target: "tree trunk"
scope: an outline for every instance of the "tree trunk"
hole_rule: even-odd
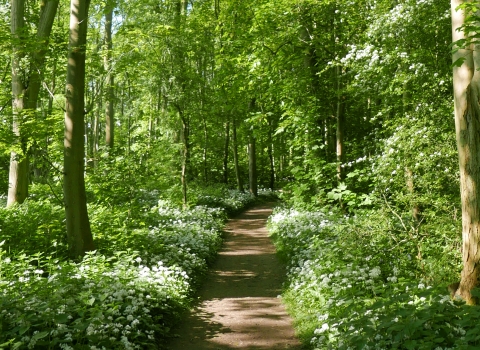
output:
[[[252,131],[249,136],[248,154],[249,156],[249,187],[250,193],[251,193],[255,196],[259,195],[258,194],[257,180],[256,157],[256,141]]]
[[[225,125],[225,140],[224,147],[223,168],[223,182],[228,185],[228,157],[229,149],[230,129],[230,122],[227,121]]]
[[[182,137],[183,145],[182,164],[181,176],[182,194],[182,199],[184,207],[186,208],[188,199],[187,176],[189,161],[190,154],[189,133],[189,126],[188,119],[184,115],[181,109],[177,107],[180,117],[182,124]]]
[[[467,304],[477,304],[477,298],[472,295],[472,289],[477,286],[480,275],[480,103],[480,46],[472,46],[458,51],[453,56],[453,62],[462,57],[466,59],[460,67],[454,66],[453,77],[456,135],[459,157],[460,179],[460,187],[462,207],[463,266],[460,283],[456,294],[465,300]],[[454,42],[466,37],[465,32],[456,30],[465,22],[465,15],[462,10],[456,11],[457,6],[465,1],[459,0],[451,0],[452,20],[452,34]]]
[[[411,168],[406,164],[405,169],[406,186],[410,199],[412,217],[415,223],[418,224],[420,223],[420,219],[421,213],[420,208],[415,198],[414,174]],[[407,82],[404,82],[403,87],[403,111],[405,117],[409,110],[410,99],[410,95]],[[408,162],[408,158],[404,160]]]
[[[7,206],[17,203],[22,204],[28,195],[28,159],[27,140],[22,131],[22,122],[24,109],[29,109],[31,114],[35,113],[46,51],[48,41],[58,5],[58,0],[44,2],[40,10],[40,15],[35,42],[36,47],[31,50],[30,73],[29,80],[24,82],[24,73],[21,67],[21,61],[25,54],[25,45],[28,40],[25,36],[26,27],[24,19],[25,11],[25,0],[11,0],[11,31],[14,42],[12,61],[12,90],[13,132],[17,139],[18,149],[11,152]]]
[[[106,120],[105,130],[106,134],[106,144],[111,150],[114,146],[114,124],[115,126],[114,117],[114,75],[112,71],[112,65],[111,61],[112,57],[112,50],[113,46],[112,41],[112,28],[114,1],[107,1],[107,11],[105,17],[105,46],[106,52],[104,65],[107,73],[107,85]]]
[[[204,182],[208,184],[208,169],[207,164],[208,164],[207,160],[208,142],[208,130],[207,125],[206,118],[204,115],[203,119],[204,137],[203,156],[203,170]]]
[[[64,190],[66,217],[67,239],[71,258],[77,258],[94,249],[93,239],[91,233],[87,209],[84,176],[84,114],[85,66],[85,53],[89,0],[71,0],[70,11],[70,24],[66,90],[64,149]]]
[[[19,148],[18,152],[14,151],[11,152],[9,175],[9,185],[7,207],[17,203],[22,203],[27,196],[28,186],[28,167],[25,145],[22,139],[21,130],[21,123],[24,106],[24,102],[25,88],[22,81],[22,72],[20,64],[23,55],[22,35],[25,28],[24,17],[25,7],[24,0],[12,0],[11,6],[11,28],[12,36],[16,42],[14,45],[12,59],[12,93],[13,131],[18,140],[17,141]]]
[[[92,148],[93,162],[94,168],[98,168],[99,155],[98,155],[100,140],[100,115],[102,108],[102,99],[98,97],[97,105],[97,109],[94,114],[93,131],[92,144]],[[101,89],[101,83],[99,88]]]
[[[237,185],[237,189],[242,192],[243,192],[243,183],[242,178],[240,172],[238,154],[238,145],[237,136],[236,121],[234,116],[233,120],[232,137],[233,146],[233,150],[234,164],[236,177]]]
[[[268,147],[267,151],[269,159],[270,166],[269,177],[269,188],[273,190],[275,183],[275,164],[273,150],[273,139],[272,135],[273,131],[273,124],[271,119],[269,119],[268,143]]]
[[[337,89],[337,95],[338,93],[337,101],[337,105],[336,118],[337,122],[336,137],[336,145],[337,167],[337,178],[339,182],[343,179],[342,165],[344,161],[345,154],[344,145],[345,117],[345,103],[343,94],[341,92],[342,87],[341,82],[341,67],[336,67]]]

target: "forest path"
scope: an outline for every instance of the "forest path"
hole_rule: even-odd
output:
[[[266,228],[266,221],[272,210],[273,204],[264,204],[249,210],[229,221],[226,227],[224,244],[218,257],[200,291],[200,303],[192,311],[176,332],[180,336],[171,342],[167,348],[171,350],[224,350],[233,349],[266,350],[288,349],[297,350],[301,349],[301,343],[295,338],[291,320],[278,296],[281,292],[282,283],[285,276],[285,268],[277,258]]]

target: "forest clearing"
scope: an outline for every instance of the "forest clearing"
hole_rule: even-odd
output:
[[[12,0],[0,2],[0,219],[0,349],[166,349],[171,341],[207,340],[202,346],[244,349],[480,349],[479,307],[480,243],[480,3],[467,0]],[[211,317],[204,332],[187,334],[177,333],[194,309]],[[234,282],[256,287],[248,293],[208,286],[211,282],[227,280],[232,272]],[[276,319],[287,337],[277,344],[258,320]],[[270,339],[266,342],[241,339],[237,326]],[[206,310],[218,298],[229,316]],[[266,208],[272,200],[277,203],[271,215]],[[263,286],[261,276],[270,276],[274,279]],[[251,313],[233,314],[251,307]]]

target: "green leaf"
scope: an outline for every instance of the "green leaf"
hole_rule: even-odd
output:
[[[33,335],[32,339],[37,340],[41,339],[45,337],[50,333],[46,331],[38,333],[37,333]]]
[[[462,57],[458,58],[454,63],[453,61],[452,67],[461,67],[466,59],[465,57]]]
[[[28,326],[24,326],[20,328],[19,333],[19,335],[22,335],[30,329],[30,328],[29,324]]]
[[[11,344],[15,339],[12,339],[6,342],[1,344],[0,345],[1,349],[2,348],[6,346]]]
[[[56,323],[63,324],[63,323],[67,323],[68,321],[68,315],[64,314],[59,314],[54,317]]]
[[[14,350],[18,349],[25,343],[23,342],[18,342],[14,344],[13,344],[11,349]]]

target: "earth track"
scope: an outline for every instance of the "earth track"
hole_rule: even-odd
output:
[[[223,247],[199,293],[199,304],[195,307],[176,332],[179,336],[168,345],[168,350],[221,350],[238,349],[259,350],[302,349],[301,344],[295,337],[291,319],[285,310],[280,298],[282,283],[285,276],[284,267],[278,259],[266,228],[266,220],[271,213],[273,204],[265,204],[249,210],[229,221],[226,227]]]

